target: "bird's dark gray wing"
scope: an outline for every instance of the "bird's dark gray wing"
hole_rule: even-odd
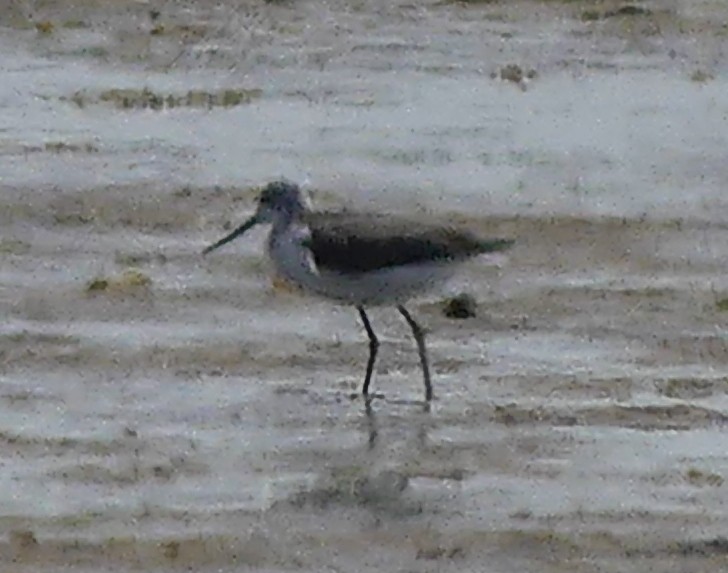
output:
[[[412,264],[463,260],[479,254],[503,250],[511,246],[513,241],[502,239],[484,240],[471,233],[444,227],[428,226],[404,219],[379,218],[375,215],[360,215],[329,213],[311,213],[307,219],[311,235],[306,241],[318,268],[343,273],[353,274]]]

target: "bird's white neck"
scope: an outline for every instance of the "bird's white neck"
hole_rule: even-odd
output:
[[[311,235],[308,227],[301,221],[295,218],[281,219],[274,221],[268,240],[268,251],[278,273],[286,279],[299,286],[313,291],[317,290],[317,270],[311,252],[306,244]]]

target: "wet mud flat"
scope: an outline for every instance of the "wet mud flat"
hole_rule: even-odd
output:
[[[728,233],[724,193],[725,103],[724,35],[719,4],[574,2],[386,4],[257,3],[172,5],[91,2],[70,8],[49,2],[30,13],[5,10],[1,40],[8,49],[0,92],[2,192],[0,221],[0,564],[3,571],[579,571],[728,571],[727,399]],[[316,207],[377,209],[459,221],[484,234],[518,239],[509,254],[468,264],[445,291],[412,303],[409,309],[426,325],[436,400],[426,413],[417,355],[406,324],[389,308],[370,313],[382,343],[370,409],[358,396],[367,356],[366,338],[354,311],[279,288],[262,256],[261,233],[203,260],[200,249],[252,211],[257,185],[280,173],[304,182]],[[443,297],[467,291],[477,302],[476,317],[458,321],[443,315]]]

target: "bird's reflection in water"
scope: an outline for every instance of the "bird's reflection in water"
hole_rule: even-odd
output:
[[[368,397],[364,399],[365,409],[365,414],[367,422],[368,438],[368,446],[370,450],[373,450],[376,444],[378,436],[378,428],[376,415],[372,407],[372,398]]]
[[[416,442],[419,447],[424,446],[427,438],[427,432],[432,422],[431,413],[431,403],[427,401],[393,400],[386,403],[390,405],[419,405],[421,416],[416,413],[412,416],[408,416],[408,421],[414,421],[416,425]],[[369,450],[373,450],[378,444],[380,433],[380,429],[378,419],[378,415],[373,407],[374,397],[367,397],[364,401],[364,408],[368,437],[368,446]]]

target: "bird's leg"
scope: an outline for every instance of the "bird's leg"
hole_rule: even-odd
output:
[[[369,388],[379,345],[379,342],[372,328],[366,312],[362,306],[357,306],[357,308],[369,339],[369,350],[370,350],[362,393],[366,397],[368,397]]]
[[[431,384],[428,359],[423,330],[411,316],[404,306],[398,304],[397,308],[409,325],[411,329],[417,344],[420,360],[424,378],[425,392],[426,401],[431,402],[433,393]]]

